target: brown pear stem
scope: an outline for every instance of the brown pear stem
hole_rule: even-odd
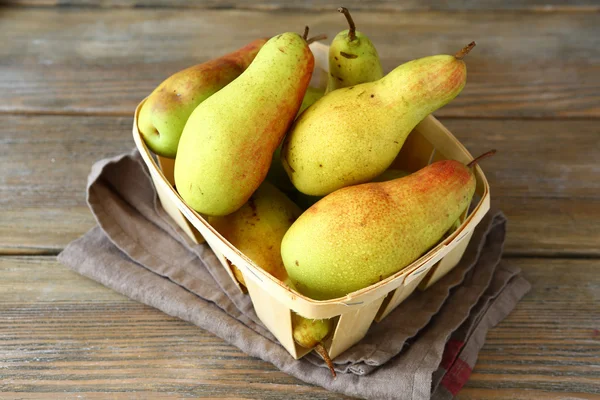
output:
[[[476,45],[476,43],[474,41],[470,43],[458,52],[455,54],[455,58],[459,60],[462,60]]]
[[[347,20],[349,25],[349,29],[348,36],[350,41],[354,41],[356,38],[356,27],[348,9],[344,7],[339,7],[337,10],[338,12],[343,13]]]
[[[480,162],[481,160],[496,154],[496,150],[494,149],[493,149],[489,151],[485,153],[484,153],[477,157],[467,164],[467,167],[472,167]]]
[[[334,378],[336,377],[336,373],[331,359],[327,351],[321,343],[318,343],[315,348],[315,350],[318,354],[322,356],[331,372],[331,373]]]
[[[302,36],[303,39],[306,40],[307,40],[308,35],[309,31],[309,26],[305,26],[304,32]]]
[[[316,41],[325,40],[327,39],[327,35],[325,34],[320,34],[306,40],[308,45]]]

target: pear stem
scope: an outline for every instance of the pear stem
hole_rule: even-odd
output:
[[[484,153],[477,157],[467,164],[467,167],[472,167],[477,164],[482,160],[489,157],[494,155],[495,153],[496,155],[496,151],[497,150],[493,149],[489,151],[485,153]]]
[[[307,40],[308,35],[309,31],[309,26],[305,26],[303,35],[302,36],[303,39],[306,40]]]
[[[324,40],[327,39],[327,35],[325,34],[320,34],[306,40],[308,45],[316,41]]]
[[[476,45],[476,43],[474,41],[470,43],[454,55],[457,60],[462,60]]]
[[[343,13],[347,20],[349,25],[349,28],[348,37],[350,41],[354,41],[356,38],[355,31],[356,33],[356,27],[348,9],[344,7],[339,7],[337,10],[338,12]]]
[[[330,370],[332,375],[335,379],[336,373],[331,359],[327,351],[321,343],[318,343],[315,347],[315,351],[320,355],[322,356]]]

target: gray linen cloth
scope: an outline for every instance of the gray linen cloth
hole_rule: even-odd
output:
[[[161,207],[147,170],[138,152],[134,152],[99,161],[93,167],[88,179],[87,200],[98,225],[70,244],[59,256],[59,261],[81,274],[133,299],[157,308],[168,314],[190,322],[222,338],[252,356],[268,361],[281,370],[306,382],[352,396],[377,399],[451,399],[467,381],[488,330],[503,319],[530,288],[518,269],[501,261],[507,219],[499,211],[490,212],[478,226],[461,262],[441,280],[424,292],[417,291],[381,322],[373,324],[365,338],[334,360],[339,377],[332,379],[321,359],[312,354],[295,361],[261,323],[254,311],[249,297],[239,291],[207,244],[193,244]]]

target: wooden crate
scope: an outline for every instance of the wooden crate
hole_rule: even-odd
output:
[[[382,320],[413,292],[418,287],[424,289],[437,281],[455,266],[461,258],[476,227],[490,207],[489,185],[480,167],[475,166],[477,203],[470,212],[462,214],[460,227],[423,256],[402,270],[382,281],[340,298],[322,301],[316,301],[294,291],[259,267],[221,236],[203,217],[188,206],[174,189],[173,160],[158,157],[156,162],[144,142],[137,128],[137,116],[143,101],[136,110],[133,131],[134,140],[149,170],[163,207],[180,227],[196,242],[206,241],[237,285],[230,263],[235,264],[243,274],[249,295],[259,318],[293,357],[299,358],[311,351],[295,344],[292,335],[292,311],[308,318],[333,318],[335,323],[334,333],[323,343],[333,359],[364,337],[372,322]],[[466,164],[474,158],[434,116],[428,116],[412,131],[392,167],[416,171],[433,162],[442,159],[454,159]],[[314,43],[310,45],[315,56],[316,66],[312,86],[325,86],[328,72],[328,47],[319,43]]]

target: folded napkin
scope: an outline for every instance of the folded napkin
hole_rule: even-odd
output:
[[[254,312],[249,296],[239,291],[208,245],[192,243],[161,207],[147,170],[138,152],[130,153],[95,163],[88,179],[87,200],[98,224],[82,237],[69,244],[59,256],[59,261],[81,274],[133,299],[157,308],[168,314],[190,322],[222,338],[252,356],[268,361],[283,371],[309,383],[352,396],[379,399],[451,399],[466,382],[488,330],[506,317],[530,287],[517,268],[501,261],[507,219],[499,211],[490,212],[478,226],[461,262],[441,280],[424,292],[417,291],[381,322],[373,324],[366,337],[334,360],[339,377],[332,379],[322,359],[312,354],[295,361],[263,325]]]

